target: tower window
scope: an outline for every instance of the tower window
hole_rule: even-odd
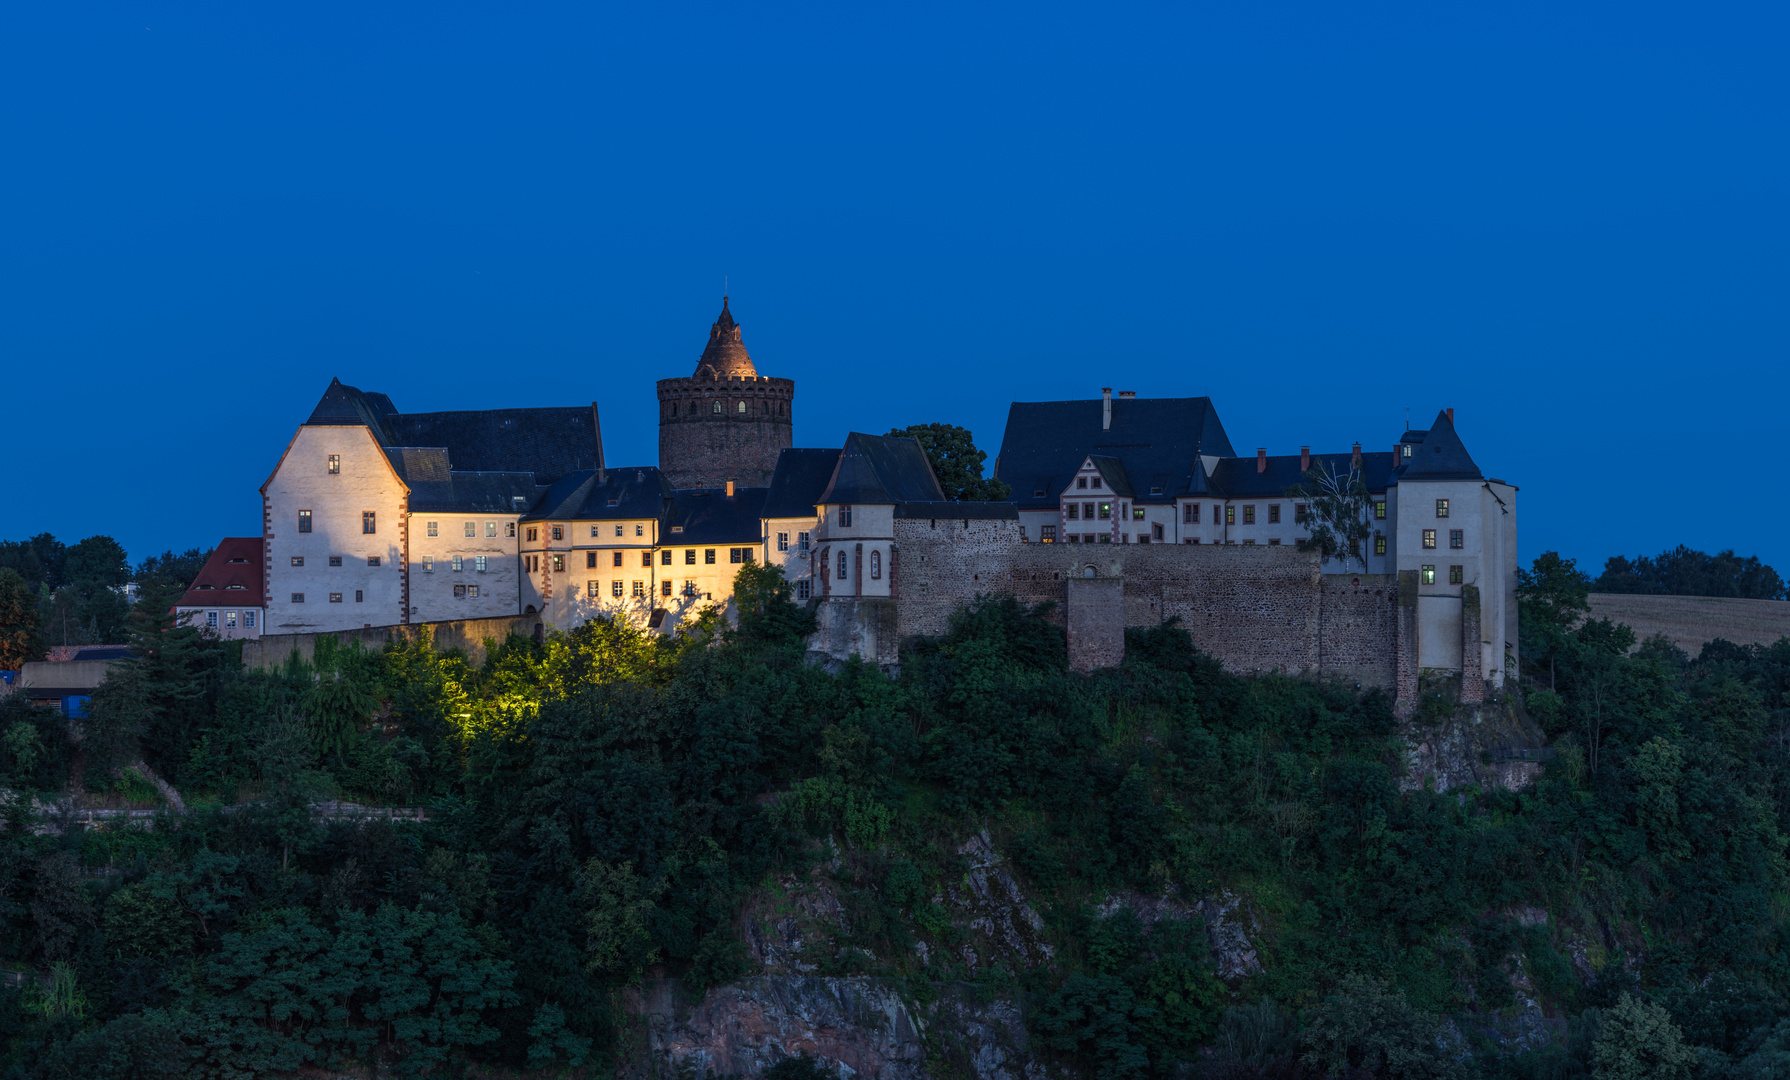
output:
[[[737,402],[737,412],[742,415],[747,414],[747,404],[743,399]]]
[[[880,550],[873,550],[870,554],[870,575],[873,580],[879,580],[881,575]]]
[[[1183,506],[1184,523],[1191,524],[1197,524],[1200,520],[1200,508],[1198,503],[1188,503]]]
[[[564,540],[563,526],[556,524],[551,527],[552,539],[556,541]]]
[[[723,410],[720,400],[715,400],[713,404],[712,412],[717,415],[721,414]]]
[[[842,527],[850,527],[852,523],[852,507],[849,505],[841,505],[838,511],[838,524]]]

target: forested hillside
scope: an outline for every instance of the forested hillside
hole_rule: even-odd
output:
[[[138,659],[115,672],[76,731],[11,697],[0,704],[0,771],[10,792],[0,850],[4,963],[18,974],[0,985],[5,1068],[16,1077],[258,1077],[317,1067],[410,1075],[643,1075],[677,1070],[645,1059],[633,990],[674,978],[684,1000],[769,969],[866,978],[920,1007],[947,990],[971,1002],[1015,1002],[1033,1064],[1061,1077],[1790,1077],[1790,899],[1783,846],[1790,812],[1790,640],[1764,650],[1713,643],[1695,658],[1606,622],[1582,621],[1589,578],[1550,554],[1524,576],[1524,693],[1487,707],[1526,712],[1555,751],[1527,789],[1425,789],[1406,774],[1415,747],[1458,716],[1446,682],[1429,686],[1421,716],[1401,725],[1385,695],[1295,678],[1227,676],[1172,626],[1129,635],[1124,666],[1083,677],[1066,670],[1063,632],[1040,614],[994,600],[958,615],[948,636],[906,654],[899,679],[853,665],[833,674],[803,662],[810,617],[773,570],[742,570],[738,627],[715,621],[672,643],[609,623],[494,647],[482,668],[415,644],[378,653],[327,647],[274,673],[242,670],[231,647],[138,612]],[[75,784],[91,803],[150,805],[157,800],[138,763],[178,789],[187,808],[144,829],[82,829],[49,809]],[[323,799],[428,807],[424,823],[318,816]],[[928,1075],[987,1076],[929,1028]],[[958,904],[974,882],[1012,884],[1000,918]],[[825,1056],[777,1064],[784,1077],[832,1072]]]

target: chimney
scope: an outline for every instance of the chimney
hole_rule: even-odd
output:
[[[725,484],[725,494],[727,498],[733,498],[735,494],[735,481],[732,479],[728,479]]]
[[[1352,447],[1351,467],[1358,470],[1361,466],[1361,444],[1357,441]]]
[[[1309,446],[1301,446],[1300,455],[1300,468],[1302,474],[1310,470],[1311,466],[1311,458]]]
[[[1103,431],[1108,431],[1111,427],[1112,397],[1112,390],[1109,386],[1102,388],[1103,402],[1102,414],[1103,418]]]
[[[1455,411],[1453,407],[1450,407],[1445,410],[1449,424],[1453,427],[1454,421],[1454,415]]]
[[[1267,466],[1267,457],[1265,448],[1258,448],[1256,462],[1258,474],[1265,473]]]

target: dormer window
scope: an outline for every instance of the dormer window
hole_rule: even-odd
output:
[[[1153,495],[1158,495],[1162,494],[1163,490],[1162,486],[1152,486],[1149,492]]]
[[[1412,457],[1413,453],[1413,445],[1408,443],[1402,445],[1402,456],[1406,458]]]
[[[1094,476],[1090,478],[1090,486],[1093,488],[1098,489],[1102,487],[1102,480],[1100,476]]]
[[[1088,486],[1088,481],[1087,477],[1078,477],[1076,481],[1076,487],[1079,489],[1086,489]]]

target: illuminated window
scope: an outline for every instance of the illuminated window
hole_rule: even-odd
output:
[[[488,538],[494,538],[497,536],[496,521],[487,521],[485,524],[485,536]]]
[[[1410,458],[1413,453],[1413,445],[1408,443],[1402,445],[1402,456],[1405,458]]]
[[[328,594],[329,603],[340,603],[343,599],[343,594],[339,592],[332,592]]]
[[[312,511],[307,509],[302,509],[298,511],[298,531],[301,533],[308,533],[312,532]]]
[[[225,627],[229,629],[234,629],[237,625],[237,612],[233,611],[225,612]]]
[[[712,412],[717,415],[721,414],[723,410],[720,400],[715,400],[712,405]]]
[[[1379,555],[1385,555],[1387,551],[1387,541],[1385,536],[1381,535],[1374,536],[1374,554]]]
[[[1422,532],[1422,547],[1425,549],[1435,549],[1437,546],[1437,531],[1434,529],[1424,529]]]
[[[1436,500],[1436,518],[1445,518],[1449,517],[1449,500],[1444,498]]]
[[[507,522],[505,526],[505,536],[508,538],[516,538],[516,523],[512,522]]]
[[[565,563],[564,556],[556,554],[552,556],[551,568],[553,572],[563,572],[565,568]]]
[[[1133,506],[1131,509],[1131,515],[1133,520],[1145,520],[1145,510],[1143,507]]]
[[[1054,543],[1056,539],[1056,526],[1045,525],[1041,527],[1041,542],[1046,543]]]
[[[433,560],[432,556],[425,556],[422,561],[422,570],[427,573],[433,571]]]
[[[1376,500],[1373,504],[1373,517],[1378,520],[1384,520],[1387,515],[1387,502],[1384,500]]]
[[[340,473],[340,459],[339,455],[328,455],[328,474],[335,475]]]
[[[1235,515],[1236,507],[1228,505],[1224,507],[1225,521],[1225,525],[1235,525]]]
[[[1097,512],[1099,520],[1108,520],[1111,518],[1112,504],[1109,502],[1102,502],[1098,504]]]
[[[1435,578],[1435,567],[1431,564],[1423,564],[1420,570],[1420,577],[1421,583],[1427,585],[1434,584]]]

